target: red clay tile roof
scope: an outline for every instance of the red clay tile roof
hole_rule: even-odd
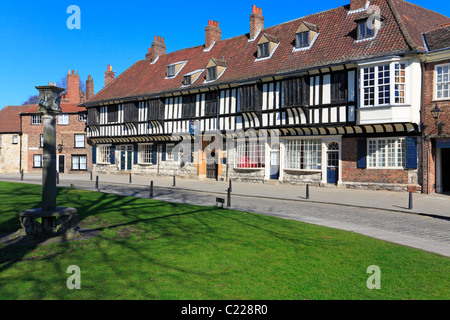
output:
[[[436,50],[450,48],[450,25],[448,25],[432,31],[430,31],[424,34],[429,51],[434,51]]]
[[[5,106],[0,112],[0,133],[20,133],[20,113],[30,108],[30,105],[23,105],[21,106]]]
[[[60,106],[63,113],[76,113],[81,112],[86,110],[86,108],[78,105],[74,103],[67,103],[61,102]],[[37,110],[38,105],[36,104],[30,107],[30,106],[22,112],[22,113],[26,113],[31,114],[38,113]]]
[[[450,19],[442,15],[401,0],[372,0],[370,5],[377,5],[384,20],[376,38],[368,41],[356,41],[356,32],[357,24],[355,20],[362,12],[349,13],[349,5],[311,15],[264,29],[254,41],[249,41],[249,34],[219,41],[207,52],[203,45],[173,52],[162,56],[152,65],[149,60],[140,60],[125,71],[106,87],[82,105],[92,106],[105,101],[151,96],[181,90],[195,89],[215,85],[227,84],[269,76],[281,75],[310,69],[394,54],[400,54],[418,49],[425,50],[422,37],[422,33],[435,29],[442,24],[449,23]],[[199,69],[204,69],[210,58],[223,59],[227,61],[227,68],[221,77],[215,81],[204,85],[205,71],[193,84],[186,88],[182,88],[184,75]],[[302,22],[307,22],[318,26],[319,34],[311,48],[307,50],[294,50],[295,33]],[[271,58],[256,61],[257,43],[263,32],[278,37],[280,43]],[[166,66],[178,61],[188,61],[180,73],[174,78],[166,79]]]
[[[405,37],[410,40],[410,45],[412,50],[426,50],[423,40],[422,34],[439,27],[443,24],[449,23],[450,19],[443,15],[408,2],[401,0],[387,0],[391,3],[393,11],[397,19],[400,26],[403,26],[406,31]]]

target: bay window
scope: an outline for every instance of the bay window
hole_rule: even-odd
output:
[[[361,68],[361,94],[362,98],[361,103],[361,107],[387,106],[406,103],[406,65],[403,63],[392,63]]]

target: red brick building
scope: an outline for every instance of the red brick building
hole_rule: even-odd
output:
[[[450,24],[446,24],[436,29],[424,34],[424,39],[427,45],[428,53],[422,57],[424,67],[423,80],[423,106],[421,115],[423,131],[422,165],[423,177],[423,193],[445,193],[450,192],[450,78]],[[437,114],[433,114],[435,110],[441,110]]]
[[[60,106],[62,110],[61,114],[57,115],[56,124],[57,166],[58,173],[78,173],[92,170],[92,163],[90,149],[87,142],[85,131],[86,108],[77,106],[82,102],[93,94],[93,82],[90,75],[86,83],[86,95],[79,90],[80,81],[79,76],[76,71],[69,71],[67,78],[67,91],[62,97]],[[37,112],[37,105],[33,105],[20,114],[21,118],[22,145],[21,152],[24,161],[23,168],[25,172],[39,172],[43,164],[42,160],[43,152],[43,122],[41,114]]]

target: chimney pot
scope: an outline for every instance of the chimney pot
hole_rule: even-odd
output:
[[[208,25],[205,29],[205,48],[209,48],[214,44],[212,43],[217,42],[221,40],[221,31],[219,27],[219,22],[211,20],[208,20]]]
[[[80,81],[79,76],[77,72],[75,74],[75,70],[69,70],[69,74],[67,76],[67,88],[66,93],[67,91],[67,99],[68,99],[70,103],[74,103],[79,104],[80,102]]]
[[[255,6],[257,5],[253,5],[252,12],[250,16],[250,39],[254,41],[255,38],[264,27],[264,18],[262,15],[262,9],[257,7]]]

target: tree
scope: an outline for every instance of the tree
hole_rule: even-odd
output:
[[[37,94],[35,95],[30,95],[27,100],[23,103],[23,105],[30,104],[35,104],[39,103],[39,95]],[[67,77],[63,77],[60,81],[56,83],[57,86],[65,89],[66,90],[62,93],[66,93],[67,89]],[[79,86],[79,90],[85,93],[86,93],[86,87],[84,81],[80,79]]]
[[[38,104],[39,102],[39,95],[37,94],[35,95],[30,95],[26,101],[22,103],[23,105],[32,104]]]

